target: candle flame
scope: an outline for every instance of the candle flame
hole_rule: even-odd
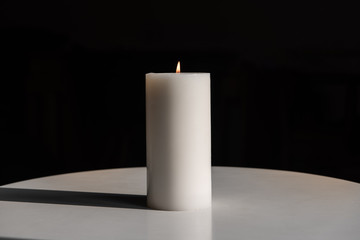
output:
[[[176,73],[180,73],[180,61],[178,61],[176,71]]]

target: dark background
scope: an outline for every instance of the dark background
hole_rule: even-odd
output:
[[[359,116],[360,112],[360,39],[358,35],[359,9],[347,2],[291,1],[188,1],[47,1],[30,1],[2,0],[0,4],[1,43],[0,48],[0,164],[0,184],[47,175],[86,170],[138,166],[145,166],[146,157],[145,134],[145,72],[174,72],[177,60],[182,60],[182,71],[210,72],[212,77],[212,164],[217,165],[283,169],[326,175],[360,182],[360,151],[358,145],[360,134]]]

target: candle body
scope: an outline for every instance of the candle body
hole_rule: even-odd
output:
[[[146,77],[146,118],[147,162],[147,202],[149,207],[164,210],[190,210],[211,207],[211,127],[210,104],[210,73],[148,73]]]

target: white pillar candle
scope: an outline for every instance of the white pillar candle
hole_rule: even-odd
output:
[[[147,73],[146,78],[146,117],[147,151],[147,203],[150,208],[165,210],[191,210],[211,207],[211,134],[210,99],[210,73]]]

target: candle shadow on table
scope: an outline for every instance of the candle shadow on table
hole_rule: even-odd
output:
[[[0,236],[0,240],[35,240],[35,239],[21,238],[6,237],[4,237]],[[38,238],[37,240],[39,240]]]
[[[77,205],[86,206],[105,207],[120,208],[143,209],[149,209],[146,205],[146,195],[120,194],[107,193],[85,192],[70,191],[52,190],[29,189],[9,188],[0,187],[0,201],[26,202],[35,203],[57,204],[68,205]]]

